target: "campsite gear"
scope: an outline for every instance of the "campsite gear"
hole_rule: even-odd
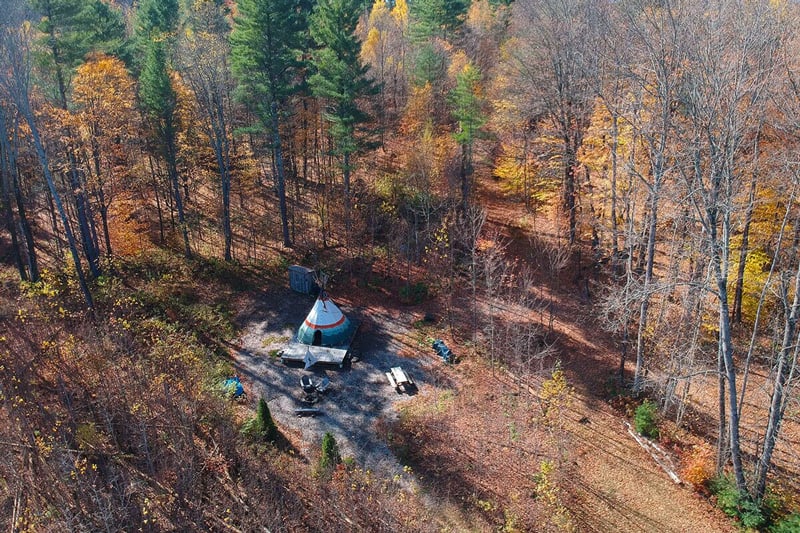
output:
[[[235,399],[238,399],[244,396],[244,389],[242,384],[238,376],[234,376],[230,378],[227,378],[223,383],[223,389],[227,395]]]
[[[325,377],[323,377],[323,378],[320,382],[315,385],[316,391],[322,394],[323,394],[327,391],[330,386],[330,382],[329,378]]]
[[[432,347],[443,360],[445,362],[449,364],[453,363],[455,360],[455,356],[450,349],[445,343],[442,339],[437,339],[432,342]]]
[[[312,393],[316,391],[316,388],[310,376],[305,375],[301,377],[300,384],[304,392],[308,393]]]
[[[314,279],[315,273],[313,269],[297,265],[292,265],[288,267],[290,282],[290,286],[292,290],[305,294],[316,294],[319,289]]]
[[[295,413],[298,417],[309,416],[315,416],[323,414],[320,409],[311,407],[304,407],[295,409]]]

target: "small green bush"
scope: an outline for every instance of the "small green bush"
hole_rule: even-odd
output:
[[[634,415],[634,427],[637,432],[649,438],[658,438],[659,432],[656,422],[657,420],[657,410],[656,405],[646,399],[640,406],[636,408]]]
[[[765,525],[766,519],[762,510],[757,503],[752,500],[749,495],[739,490],[734,480],[728,476],[720,476],[711,481],[710,488],[712,492],[717,498],[717,506],[727,515],[740,521],[743,527],[753,529],[757,529]]]
[[[412,285],[402,286],[399,290],[400,301],[407,304],[421,304],[427,297],[429,292],[426,284],[422,282],[419,282]]]
[[[340,451],[339,453],[338,445],[334,437],[330,432],[326,432],[323,437],[322,444],[322,453],[320,458],[319,469],[323,472],[328,471],[341,462]]]
[[[278,431],[270,412],[266,401],[260,397],[257,409],[256,416],[248,420],[243,424],[242,433],[254,439],[274,442],[278,436]]]
[[[780,520],[769,529],[770,533],[796,533],[800,531],[800,513],[794,513]]]

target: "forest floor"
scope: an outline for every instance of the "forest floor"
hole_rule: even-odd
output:
[[[457,354],[468,354],[469,348],[450,336],[443,324],[424,324],[422,319],[431,309],[403,305],[374,286],[360,287],[350,279],[331,290],[331,295],[345,313],[362,321],[353,348],[354,360],[343,368],[312,368],[317,379],[327,375],[332,383],[331,390],[318,405],[323,414],[317,417],[297,417],[294,410],[300,405],[302,367],[284,366],[276,352],[289,340],[314,301],[280,286],[254,296],[240,306],[239,323],[242,333],[230,348],[252,401],[265,396],[282,432],[305,457],[315,458],[324,432],[334,433],[345,457],[388,478],[411,472],[409,485],[428,497],[444,529],[467,525],[478,532],[513,527],[528,531],[551,531],[570,523],[577,531],[735,532],[730,520],[686,484],[675,484],[627,432],[625,414],[607,403],[606,388],[614,379],[619,359],[613,344],[594,322],[580,287],[565,281],[542,288],[554,304],[552,340],[574,391],[574,401],[562,411],[557,432],[542,427],[536,415],[540,409],[534,393],[546,375],[540,375],[524,384],[501,368],[491,368],[485,360],[464,356],[458,365],[444,365],[427,344],[432,337],[446,338]],[[553,476],[559,488],[549,511],[537,496],[541,461],[557,449],[559,469]],[[398,364],[410,372],[418,384],[417,395],[396,394],[382,373]],[[490,204],[489,224],[497,216]],[[539,521],[550,514],[549,523]]]
[[[525,387],[537,388],[542,378],[523,385],[503,370],[489,368],[485,362],[465,357],[458,365],[445,366],[425,344],[430,333],[437,333],[437,326],[421,326],[422,311],[416,308],[377,304],[368,291],[338,287],[336,299],[345,313],[363,319],[353,350],[356,355],[351,365],[311,369],[317,379],[326,374],[332,382],[331,390],[318,405],[323,415],[316,417],[297,417],[293,410],[299,406],[301,367],[287,366],[271,353],[288,340],[314,300],[280,287],[259,295],[239,317],[244,331],[232,348],[238,369],[252,399],[267,397],[272,414],[287,438],[305,457],[315,457],[325,431],[334,433],[344,455],[388,478],[402,473],[404,465],[413,467],[413,483],[442,508],[445,524],[470,524],[478,530],[492,530],[511,513],[527,531],[535,518],[525,515],[536,491],[535,473],[553,437],[561,450],[560,499],[577,531],[624,531],[735,531],[729,520],[686,485],[676,485],[627,432],[623,416],[597,395],[603,384],[613,375],[615,356],[601,334],[587,330],[582,305],[561,301],[554,327],[562,360],[574,390],[574,402],[560,414],[561,426],[557,438],[543,431],[532,415],[540,409]],[[411,373],[420,388],[415,396],[397,395],[382,373],[399,364]],[[555,524],[542,524],[540,530],[557,529]],[[500,508],[506,510],[506,517],[495,516]]]

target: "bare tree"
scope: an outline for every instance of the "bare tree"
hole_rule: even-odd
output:
[[[740,420],[737,401],[737,368],[735,363],[731,316],[728,296],[731,244],[737,188],[741,182],[738,176],[739,162],[744,159],[743,142],[758,128],[757,119],[776,65],[775,50],[780,41],[775,29],[782,27],[773,17],[768,6],[750,5],[722,2],[717,10],[692,12],[694,41],[687,55],[687,66],[681,89],[681,113],[685,118],[683,136],[688,142],[685,165],[681,170],[689,198],[702,228],[712,275],[713,288],[711,292],[718,303],[720,372],[720,400],[724,399],[726,387],[728,401],[727,434],[730,439],[730,455],[738,488],[742,491],[747,490],[743,467],[739,432]],[[722,426],[725,419],[721,412],[720,441],[725,435]]]
[[[521,105],[535,122],[542,122],[548,133],[559,139],[562,173],[562,208],[568,220],[569,244],[575,243],[577,222],[577,155],[590,120],[596,90],[594,85],[596,62],[593,35],[600,10],[599,4],[591,0],[521,0],[513,4],[512,32],[516,40],[511,56],[511,63],[521,83],[513,89],[527,101]]]
[[[39,132],[38,124],[31,103],[31,29],[22,23],[21,11],[17,11],[15,3],[3,10],[4,16],[0,21],[0,69],[9,74],[0,78],[0,89],[2,96],[14,105],[29,127],[38,159],[48,187],[59,214],[69,247],[85,302],[90,309],[94,306],[92,297],[85,278],[74,236],[65,210],[51,173],[49,159]]]

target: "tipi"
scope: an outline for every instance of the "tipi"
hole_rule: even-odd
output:
[[[351,322],[341,311],[328,296],[324,288],[324,276],[320,284],[322,288],[316,301],[297,333],[297,341],[308,345],[332,347],[347,345],[353,333],[353,327]]]

